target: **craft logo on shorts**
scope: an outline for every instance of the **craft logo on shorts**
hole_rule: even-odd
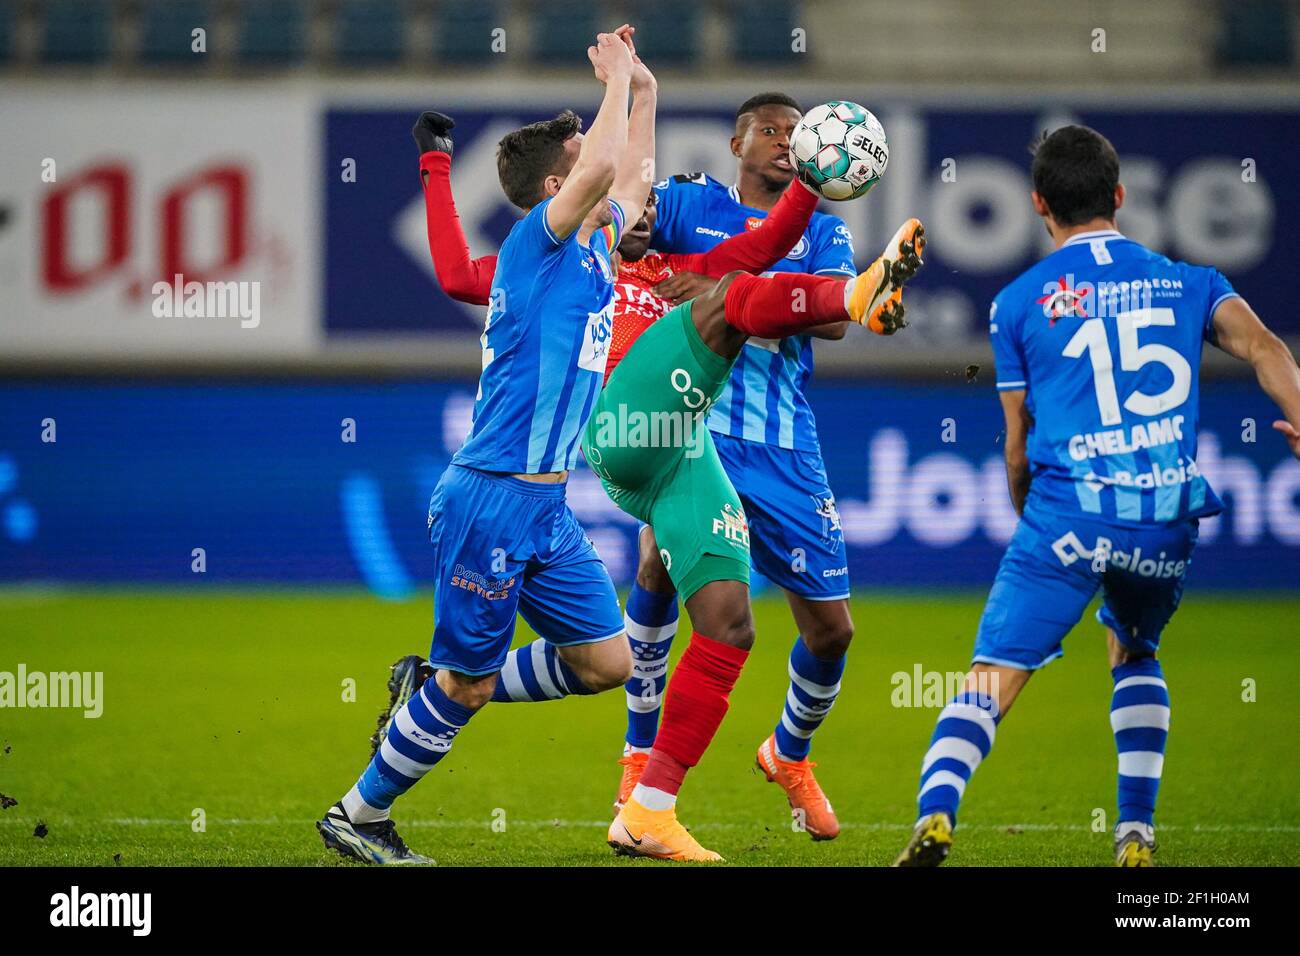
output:
[[[726,540],[738,543],[748,548],[750,544],[747,520],[742,510],[729,503],[723,505],[720,516],[712,520],[712,533],[722,535]]]
[[[490,578],[465,568],[462,564],[457,564],[450,582],[451,586],[463,589],[478,595],[485,600],[492,601],[505,599],[516,582],[516,576],[498,579]]]

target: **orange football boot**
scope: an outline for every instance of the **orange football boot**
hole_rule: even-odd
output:
[[[756,763],[769,782],[778,783],[785,792],[794,818],[802,818],[802,827],[814,841],[834,839],[839,833],[840,827],[832,806],[811,771],[816,765],[808,760],[788,761],[781,758],[777,752],[774,733],[758,749]]]
[[[616,800],[613,805],[613,813],[617,816],[629,799],[633,790],[640,779],[644,771],[650,755],[644,752],[632,752],[622,757],[618,762],[624,767]]]
[[[922,264],[922,254],[926,244],[924,227],[918,219],[913,218],[906,221],[893,236],[882,254],[856,277],[846,308],[851,319],[878,334],[890,336],[905,326],[902,292],[905,283],[911,279]]]
[[[722,862],[723,858],[717,853],[702,847],[676,818],[675,809],[655,811],[647,809],[630,796],[608,830],[607,841],[617,854],[668,860],[698,862]]]

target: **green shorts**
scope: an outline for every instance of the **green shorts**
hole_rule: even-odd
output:
[[[750,560],[748,527],[740,500],[723,468],[706,423],[707,414],[724,387],[734,362],[711,351],[700,338],[691,317],[691,301],[669,311],[638,338],[610,377],[587,424],[583,444],[585,458],[612,500],[626,513],[652,526],[670,577],[685,601],[705,584],[720,580],[749,581]]]

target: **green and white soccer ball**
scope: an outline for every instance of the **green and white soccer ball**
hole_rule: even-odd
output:
[[[883,126],[871,112],[858,104],[846,101],[831,101],[808,110],[791,135],[791,151],[798,177],[803,183],[828,200],[840,201],[857,198],[872,188],[884,174],[888,161],[888,144]]]

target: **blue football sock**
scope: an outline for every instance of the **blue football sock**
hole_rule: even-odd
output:
[[[821,724],[833,705],[840,689],[840,682],[845,666],[845,658],[823,659],[812,654],[801,636],[796,638],[790,654],[788,669],[790,683],[781,719],[774,730],[778,755],[784,759],[796,761],[806,758],[810,750],[812,735]]]
[[[587,695],[592,693],[559,654],[556,646],[540,638],[531,643],[511,651],[500,673],[491,699],[495,702],[514,702],[556,700],[572,694]]]
[[[1118,822],[1141,822],[1151,826],[1162,772],[1170,715],[1170,700],[1160,663],[1153,658],[1144,658],[1123,663],[1113,669],[1114,688],[1111,705],[1110,718],[1118,750]]]
[[[625,623],[633,659],[633,675],[625,684],[628,718],[626,741],[630,747],[650,748],[655,741],[666,679],[669,650],[678,625],[677,592],[659,593],[649,591],[634,583],[628,597],[625,615]]]
[[[975,769],[988,754],[993,744],[999,719],[995,698],[972,690],[960,693],[941,711],[927,752],[923,760],[918,802],[919,818],[938,812],[946,813],[955,826],[958,807],[966,786]]]
[[[436,679],[430,678],[396,715],[377,753],[354,787],[344,799],[344,808],[355,823],[384,818],[395,799],[408,790],[448,753],[455,737],[473,715],[473,711],[450,699],[437,684]]]

